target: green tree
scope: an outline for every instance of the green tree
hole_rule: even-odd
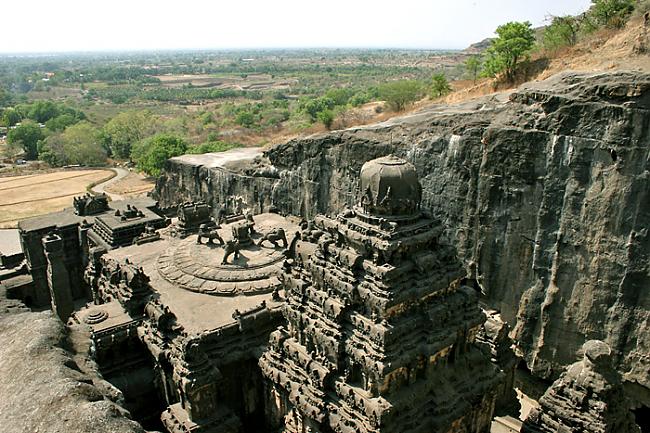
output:
[[[592,0],[592,6],[589,11],[589,15],[594,18],[599,25],[615,28],[622,28],[625,24],[627,17],[634,11],[635,0]]]
[[[401,80],[399,81],[393,81],[381,85],[378,90],[379,98],[385,101],[393,111],[403,111],[407,106],[416,101],[422,96],[422,86],[419,81],[411,80]]]
[[[319,121],[323,123],[325,127],[329,130],[331,127],[334,120],[335,116],[333,111],[329,109],[326,109],[320,112],[319,112],[317,116]]]
[[[551,22],[544,30],[541,37],[543,48],[549,51],[555,51],[566,46],[574,46],[577,42],[578,36],[580,29],[580,21],[577,17],[571,16],[561,16],[557,17],[553,17]]]
[[[39,148],[41,158],[52,165],[57,166],[71,164],[79,164],[93,166],[106,164],[107,154],[105,149],[100,141],[99,135],[99,131],[87,122],[80,122],[66,128],[63,132],[50,135],[43,141]]]
[[[0,107],[6,107],[11,106],[13,102],[13,98],[10,92],[5,89],[1,87],[0,88]]]
[[[0,122],[3,126],[10,127],[15,125],[20,122],[21,122],[22,118],[20,114],[17,109],[11,108],[7,108],[3,113]]]
[[[505,73],[505,77],[509,82],[513,82],[515,77],[515,73],[520,61],[527,59],[535,43],[535,33],[530,22],[509,22],[498,27],[496,31],[497,35],[487,52],[487,56],[484,67],[484,73],[489,76],[495,76],[500,73]]]
[[[184,139],[170,134],[158,134],[134,144],[132,151],[132,158],[136,163],[138,167],[146,173],[153,176],[159,175],[165,163],[169,158],[183,154],[187,151],[188,147]]]
[[[38,142],[43,139],[43,133],[39,125],[34,122],[29,120],[25,120],[18,126],[7,133],[7,144],[14,146],[22,146],[26,154],[26,159],[36,159],[38,156]]]
[[[57,106],[54,102],[46,100],[47,101],[37,101],[31,104],[28,112],[26,117],[35,121],[39,123],[44,123],[51,119],[55,117],[59,114],[59,110]]]
[[[322,97],[316,98],[306,99],[301,102],[300,106],[301,110],[308,114],[313,122],[318,120],[318,114],[325,110],[332,110],[336,105],[335,101],[328,97]]]
[[[451,92],[452,89],[447,79],[444,74],[440,73],[435,73],[432,77],[431,98],[437,98],[443,96]]]
[[[478,77],[481,71],[482,64],[481,59],[479,55],[473,55],[468,57],[464,64],[467,73],[474,83],[476,83]]]
[[[64,130],[68,127],[78,122],[78,119],[74,115],[66,113],[53,118],[47,121],[45,125],[50,131],[59,132]]]
[[[155,128],[154,121],[150,112],[146,111],[127,111],[118,114],[114,117],[104,126],[103,130],[104,144],[108,147],[115,158],[128,159],[131,155],[131,149],[134,144],[153,134]]]

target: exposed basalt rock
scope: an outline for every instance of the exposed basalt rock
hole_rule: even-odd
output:
[[[581,432],[606,433],[637,433],[641,431],[635,423],[618,374],[611,366],[611,349],[602,341],[590,340],[583,347],[584,356],[582,360],[571,365],[547,391],[540,400],[540,407],[533,409],[523,425],[521,433],[558,433]]]
[[[478,306],[476,290],[461,283],[463,270],[451,247],[439,241],[439,224],[420,212],[421,190],[415,168],[401,159],[389,156],[367,162],[361,170],[359,204],[335,218],[320,216],[309,222],[293,243],[282,279],[287,299],[284,312],[286,323],[271,334],[270,346],[258,362],[268,383],[267,418],[284,432],[309,432],[376,433],[382,432],[483,433],[489,431],[495,403],[501,392],[500,383],[504,376],[474,342],[485,318]]]
[[[170,163],[155,191],[163,206],[186,200],[205,200],[213,206],[223,202],[229,193],[239,198],[241,206],[257,210],[270,206],[309,218],[319,213],[334,214],[353,202],[358,189],[356,175],[364,161],[394,152],[417,166],[423,188],[423,205],[447,227],[446,235],[456,247],[469,274],[480,282],[487,305],[500,311],[504,319],[513,324],[516,342],[531,371],[543,377],[557,377],[585,341],[596,338],[605,340],[612,346],[614,364],[634,391],[634,397],[650,405],[650,335],[647,331],[650,299],[646,289],[650,283],[649,191],[650,187],[650,75],[637,72],[614,72],[595,74],[566,73],[542,82],[529,84],[512,93],[495,95],[453,106],[433,106],[421,112],[379,124],[293,140],[269,150],[263,158],[235,170],[210,169],[196,165]]]
[[[71,354],[63,348],[69,344],[62,323],[50,312],[33,313],[19,306],[17,302],[5,300],[0,287],[0,396],[1,432],[21,433],[46,432],[70,432],[89,433],[93,432],[144,433],[143,429],[135,422],[128,418],[128,413],[111,400],[120,400],[121,394],[100,378],[97,374],[91,375],[87,374],[77,358],[73,359]]]

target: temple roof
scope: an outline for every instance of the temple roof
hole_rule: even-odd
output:
[[[393,155],[383,157],[366,162],[361,168],[360,179],[361,196],[360,203],[364,211],[374,215],[391,216],[403,216],[415,214],[420,206],[422,190],[415,167],[410,163]]]

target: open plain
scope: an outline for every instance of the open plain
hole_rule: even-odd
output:
[[[92,170],[70,170],[39,174],[0,178],[0,228],[11,228],[16,226],[18,220],[57,211],[71,206],[73,196],[84,194],[88,186],[105,181],[114,176],[114,172],[103,169],[94,169]]]

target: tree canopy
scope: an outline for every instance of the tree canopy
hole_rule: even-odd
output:
[[[580,29],[580,20],[573,16],[567,15],[569,16],[561,16],[553,17],[552,21],[544,30],[542,34],[542,45],[546,50],[553,51],[566,46],[571,46],[577,44],[578,36]]]
[[[137,142],[145,138],[153,132],[153,127],[154,121],[152,115],[147,111],[127,111],[118,114],[109,121],[103,128],[103,136],[105,144],[111,151],[113,157],[125,159],[130,157],[132,146]]]
[[[16,109],[12,108],[8,108],[4,110],[0,119],[0,124],[4,126],[9,127],[13,126],[20,122],[22,118],[20,114]]]
[[[105,164],[107,159],[106,151],[100,142],[99,137],[99,131],[87,122],[80,122],[66,128],[63,132],[53,134],[46,138],[42,143],[39,150],[42,159],[52,165],[57,166],[72,164],[78,164],[94,166]]]
[[[530,22],[509,22],[498,27],[496,31],[497,35],[487,52],[487,57],[485,62],[484,71],[485,75],[494,76],[503,72],[507,80],[511,82],[514,81],[516,70],[522,60],[527,58],[535,43],[535,33]]]
[[[140,169],[152,176],[158,176],[164,166],[166,160],[172,157],[184,154],[188,148],[187,144],[184,139],[174,135],[168,134],[158,134],[134,144],[132,151],[132,158]]]
[[[393,111],[403,111],[407,106],[416,101],[422,96],[422,86],[420,82],[413,80],[402,80],[385,83],[381,85],[378,90],[380,98],[384,100]]]
[[[437,98],[445,95],[451,92],[452,89],[445,75],[441,73],[433,74],[432,79],[431,94],[432,98]]]
[[[625,24],[627,17],[634,11],[635,0],[592,0],[592,6],[588,14],[593,17],[599,25],[615,28],[622,28]]]
[[[39,125],[32,121],[27,120],[9,131],[7,135],[7,142],[11,147],[22,146],[26,154],[26,159],[36,159],[38,156],[38,142],[43,139],[43,133]]]

